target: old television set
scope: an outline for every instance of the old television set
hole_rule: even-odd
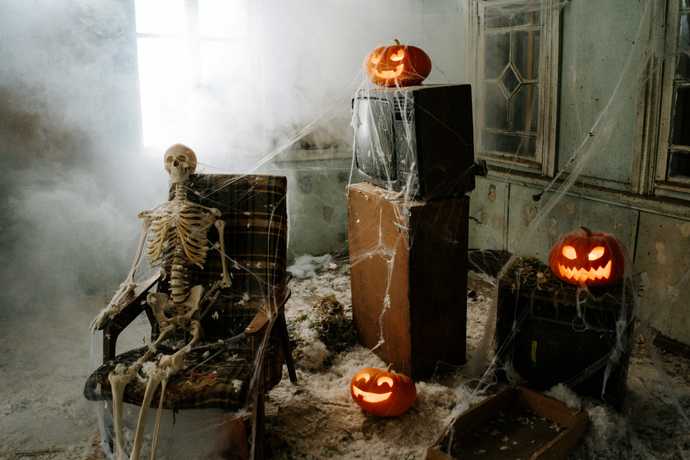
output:
[[[356,166],[369,182],[397,191],[404,191],[413,199],[430,199],[460,196],[475,189],[475,173],[471,85],[427,85],[402,88],[367,88],[358,91],[352,101],[354,136],[354,156]]]

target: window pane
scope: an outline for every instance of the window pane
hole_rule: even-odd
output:
[[[184,0],[135,0],[136,29],[137,33],[156,34],[182,34],[185,30]]]
[[[199,0],[199,11],[200,33],[201,37],[241,37],[246,35],[248,22],[248,0]]]
[[[487,127],[504,130],[509,129],[508,120],[508,105],[507,100],[504,94],[495,83],[487,82],[485,85],[485,118],[484,122]]]
[[[485,149],[491,152],[495,152],[510,155],[515,155],[521,157],[532,157],[535,150],[535,137],[531,136],[523,136],[486,131],[484,135],[484,139]]]
[[[539,31],[517,31],[512,33],[511,38],[511,61],[520,74],[523,80],[534,80],[538,78],[539,48]]]
[[[202,41],[201,46],[201,83],[205,86],[216,87],[226,94],[234,92],[239,93],[246,92],[246,88],[242,86],[247,83],[245,76],[247,72],[245,63],[248,61],[246,44],[237,40],[230,41]],[[234,82],[230,86],[228,82]]]
[[[191,76],[190,71],[192,67],[186,54],[179,51],[186,49],[183,39],[165,38],[138,38],[138,47],[139,82],[144,146],[156,146],[167,145],[177,142],[176,136],[184,132],[187,120],[186,115],[186,105],[189,92]]]
[[[536,153],[536,137],[524,134],[537,132],[540,37],[540,30],[524,30],[525,25],[538,27],[539,11],[519,12],[525,6],[523,1],[518,7],[512,5],[485,8],[486,28],[501,27],[501,32],[485,31],[484,106],[484,119],[485,127],[490,129],[484,133],[481,150],[523,157],[534,157]]]
[[[688,153],[671,152],[670,160],[669,165],[669,177],[677,177],[690,178],[690,154]]]
[[[513,127],[515,131],[533,132],[536,134],[538,114],[538,110],[536,102],[538,98],[538,89],[536,85],[523,85],[513,97],[511,105],[511,109],[513,122]]]
[[[690,78],[690,15],[686,14],[682,14],[680,17],[678,51],[678,59],[676,71],[676,76],[679,78]]]
[[[674,114],[672,136],[672,144],[679,145],[690,146],[690,87],[680,87],[676,89],[674,108]]]
[[[509,33],[492,33],[485,36],[485,77],[488,79],[493,79],[498,77],[507,65],[509,61],[509,52],[510,48],[509,43]]]
[[[499,28],[521,26],[538,25],[538,4],[535,4],[534,11],[524,11],[524,2],[519,2],[518,4],[501,6],[502,7],[489,7],[485,9],[484,15],[487,28]]]

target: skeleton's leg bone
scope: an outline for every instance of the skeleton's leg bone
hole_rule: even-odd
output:
[[[138,418],[133,448],[130,456],[130,460],[138,460],[143,440],[143,433],[145,426],[145,420],[153,395],[161,381],[161,373],[157,368],[150,374],[145,391]]]
[[[153,313],[159,324],[164,327],[164,326],[167,321],[167,319],[164,314],[165,309],[169,302],[169,296],[164,293],[149,293],[147,297],[147,304],[150,306]]]
[[[161,384],[161,392],[159,402],[159,404],[156,415],[156,419],[152,444],[150,456],[150,460],[155,460],[155,456],[159,440],[160,426],[161,417],[164,398],[168,379],[167,375],[163,377]]]
[[[221,219],[217,219],[214,224],[217,230],[219,237],[220,248],[220,252],[222,267],[223,274],[222,275],[222,282],[221,287],[230,287],[231,283],[229,275],[227,268],[225,248],[224,239],[224,230],[225,222]]]
[[[116,367],[116,371],[112,372],[107,376],[111,387],[113,410],[113,419],[115,435],[115,460],[122,460],[126,459],[123,443],[122,418],[123,404],[123,396],[126,385],[132,379],[133,375],[129,370],[125,373],[118,372]]]
[[[191,349],[191,347],[195,345],[198,341],[200,337],[201,331],[201,326],[199,321],[197,320],[192,320],[190,326],[192,334],[192,338],[190,342],[188,343],[187,348]]]
[[[158,345],[175,329],[175,325],[169,325],[161,330],[158,337],[150,346],[150,350],[155,350]]]

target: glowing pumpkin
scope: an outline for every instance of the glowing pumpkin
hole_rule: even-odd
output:
[[[429,74],[431,70],[431,60],[427,54],[419,48],[402,44],[396,39],[394,45],[377,48],[368,55],[364,63],[364,67],[373,83],[382,86],[392,87],[397,86],[410,86],[420,84]]]
[[[364,368],[356,373],[352,379],[350,387],[353,400],[365,411],[374,415],[386,417],[392,417],[401,415],[409,409],[416,399],[416,388],[414,382],[405,375],[384,369],[372,368]]]
[[[612,235],[601,232],[593,232],[584,227],[565,235],[551,249],[549,257],[549,265],[553,273],[562,280],[570,284],[595,286],[615,283],[623,277],[625,266],[625,251],[621,243]]]

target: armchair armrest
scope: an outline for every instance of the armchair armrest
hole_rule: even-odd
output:
[[[266,313],[266,309],[263,308],[258,310],[253,319],[245,329],[245,334],[249,336],[255,335],[262,331],[269,321],[268,315]],[[271,303],[275,303],[277,313],[279,317],[284,314],[284,308],[287,301],[291,295],[291,291],[285,287],[274,297],[270,298],[267,302]]]
[[[119,335],[140,313],[146,309],[152,328],[156,328],[150,314],[146,307],[145,298],[148,292],[156,283],[160,279],[160,274],[156,274],[138,285],[137,286],[130,301],[112,316],[98,329],[103,330],[103,362],[114,359],[116,351],[116,343]]]

